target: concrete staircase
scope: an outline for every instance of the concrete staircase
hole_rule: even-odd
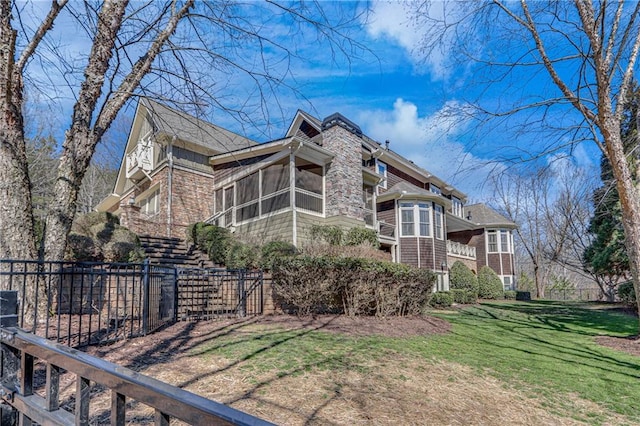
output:
[[[173,238],[155,237],[147,235],[143,236],[139,236],[140,241],[146,257],[149,258],[152,264],[174,265],[178,267],[187,268],[212,268],[216,266],[213,262],[211,262],[205,254],[194,248],[189,246],[184,240],[177,238]]]

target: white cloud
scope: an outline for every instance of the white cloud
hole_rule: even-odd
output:
[[[445,30],[446,20],[459,14],[460,7],[457,3],[440,1],[430,3],[426,2],[421,4],[415,3],[382,2],[378,1],[372,4],[371,16],[366,24],[367,33],[374,39],[386,38],[394,41],[406,51],[413,61],[416,72],[428,72],[433,80],[446,80],[451,76],[452,70],[449,54],[451,45],[455,42]]]
[[[421,116],[416,105],[398,98],[394,103],[392,111],[378,110],[361,112],[358,120],[369,136],[381,142],[386,140],[390,140],[390,149],[409,159],[426,170],[467,193],[470,199],[475,200],[485,196],[484,192],[490,190],[484,186],[490,173],[496,169],[504,169],[500,163],[490,163],[474,156],[456,139],[468,130],[469,123],[466,119],[460,105],[454,101],[447,102],[441,109],[430,115]]]

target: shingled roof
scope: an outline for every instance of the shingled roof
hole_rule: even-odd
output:
[[[478,225],[487,226],[503,227],[514,228],[518,226],[515,223],[497,212],[484,204],[478,203],[479,204],[466,205],[464,208],[466,214],[471,216],[470,221]]]
[[[171,136],[175,136],[181,140],[210,149],[218,153],[228,152],[256,145],[258,143],[225,129],[190,115],[173,109],[167,106],[146,98],[141,101],[144,106],[150,111],[156,131]]]

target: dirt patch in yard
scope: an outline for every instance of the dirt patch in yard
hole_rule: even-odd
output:
[[[601,345],[608,347],[631,354],[636,356],[640,356],[640,339],[638,336],[624,337],[600,336],[596,338],[596,342]]]
[[[561,416],[549,402],[529,395],[487,375],[481,374],[469,367],[443,361],[399,354],[387,357],[373,356],[358,368],[337,370],[312,368],[285,374],[277,370],[254,371],[247,360],[227,358],[212,354],[199,354],[199,349],[221,337],[259,335],[259,330],[320,331],[355,336],[381,335],[394,337],[423,336],[450,332],[450,324],[443,319],[429,317],[379,319],[336,316],[321,316],[313,318],[299,318],[291,316],[267,316],[258,318],[204,322],[180,322],[150,335],[106,346],[88,348],[87,352],[107,360],[236,408],[278,424],[289,425],[377,425],[406,424],[461,425],[465,424],[504,425],[556,424],[563,425],[584,424],[580,421]],[[110,392],[94,386],[91,408],[97,419],[93,424],[109,423]],[[132,402],[127,409],[127,424],[153,424],[152,409]],[[61,391],[69,407],[73,402],[74,376],[66,374],[61,384]],[[602,410],[597,405],[577,398],[569,403],[593,414]],[[608,424],[624,423],[623,419],[608,418]]]

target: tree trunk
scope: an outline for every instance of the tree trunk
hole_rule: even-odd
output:
[[[606,120],[606,126],[602,126],[605,139],[607,152],[612,168],[620,198],[622,214],[622,220],[625,233],[625,241],[631,274],[634,285],[635,294],[640,296],[640,190],[634,182],[623,148],[620,132],[620,126],[613,117]],[[638,307],[640,312],[640,297],[636,297]]]
[[[23,87],[21,74],[16,71],[14,58],[15,54],[16,31],[11,27],[11,3],[3,0],[0,4],[0,113],[3,117],[0,121],[0,258],[33,260],[37,257],[31,198],[31,188],[28,172],[23,126],[22,106],[23,102]]]

